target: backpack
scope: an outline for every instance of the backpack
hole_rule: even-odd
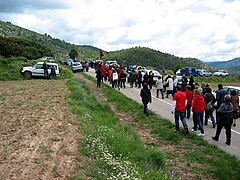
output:
[[[209,110],[210,111],[214,109],[214,107],[212,103],[212,101],[209,101],[206,106],[205,110]]]

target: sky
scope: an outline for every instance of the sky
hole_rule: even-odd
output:
[[[14,24],[42,34],[48,33],[51,37],[60,39],[70,43],[81,45],[91,45],[99,48],[105,51],[114,51],[138,46],[147,47],[180,57],[188,57],[200,59],[205,62],[210,61],[221,61],[230,60],[240,56],[240,0],[0,0],[0,20]]]

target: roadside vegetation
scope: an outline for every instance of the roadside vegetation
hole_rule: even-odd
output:
[[[103,95],[106,99],[99,102],[95,98],[85,81],[70,80],[68,85],[72,93],[71,98],[71,105],[74,113],[78,114],[79,120],[79,127],[80,131],[84,132],[85,136],[79,144],[79,150],[85,153],[91,160],[88,170],[92,177],[98,177],[102,178],[111,177],[113,178],[118,175],[125,175],[131,177],[136,177],[144,179],[163,179],[167,178],[200,179],[227,179],[231,176],[231,179],[238,179],[238,175],[240,167],[240,161],[217,147],[198,137],[194,134],[185,135],[183,130],[178,136],[172,132],[174,126],[170,121],[161,118],[153,113],[151,113],[150,118],[145,118],[143,114],[141,105],[131,100],[122,94],[105,85],[101,88],[103,92],[99,91],[98,93]],[[135,130],[136,126],[148,129],[153,140],[145,142],[139,140],[137,133],[142,129]],[[132,123],[126,123],[122,125],[120,117],[115,117],[117,113],[125,114],[121,117],[130,117]],[[95,81],[91,76],[83,75],[90,80]],[[113,113],[109,104],[116,109]],[[76,174],[82,171],[80,168],[76,170]],[[133,166],[124,167],[125,163]],[[130,171],[133,168],[137,174]]]
[[[91,162],[84,168],[87,173],[87,176],[100,179],[168,179],[164,169],[165,169],[165,153],[161,151],[156,147],[145,147],[138,136],[130,126],[122,126],[119,124],[119,120],[115,113],[111,109],[107,101],[97,101],[91,90],[86,82],[81,80],[71,80],[67,83],[72,93],[70,97],[72,102],[70,104],[74,113],[76,113],[79,119],[79,132],[85,136],[82,141],[79,142],[79,150],[91,159]],[[83,170],[79,165],[76,171],[74,178],[82,179],[79,176]],[[82,158],[79,158],[79,164],[82,164]]]

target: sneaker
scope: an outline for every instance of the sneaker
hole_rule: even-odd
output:
[[[202,137],[206,135],[204,133],[200,133],[199,132],[198,136]]]
[[[189,130],[187,129],[185,129],[187,135],[188,133],[189,135]]]
[[[215,124],[213,124],[213,128],[215,128]]]
[[[192,128],[192,132],[197,132],[193,129],[195,128]]]

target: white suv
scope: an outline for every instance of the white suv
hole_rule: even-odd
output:
[[[199,75],[202,76],[211,76],[213,74],[205,69],[198,69]]]
[[[27,67],[23,67],[20,71],[24,76],[29,78],[32,77],[36,76],[40,77],[44,77],[44,73],[43,64],[45,62],[39,62],[37,63],[32,66]],[[54,63],[50,63],[48,62],[46,63],[48,67],[49,78],[52,79],[51,70],[52,66],[53,67],[55,68],[56,76],[60,76],[60,72],[58,64]]]
[[[224,70],[220,70],[218,71],[213,73],[214,76],[223,77],[229,76],[228,72]]]

